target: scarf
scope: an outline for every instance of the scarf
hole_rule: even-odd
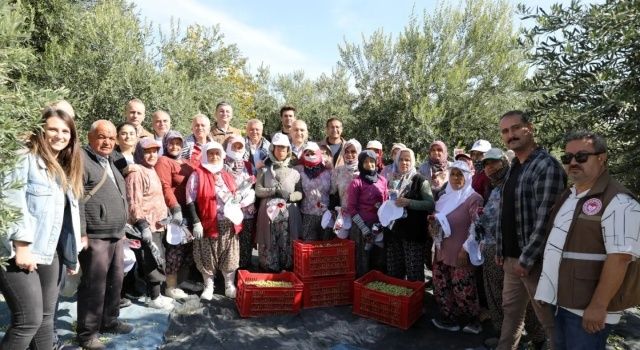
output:
[[[265,162],[265,167],[271,174],[274,179],[275,177],[275,173],[274,169],[284,167],[288,167],[292,157],[292,152],[290,147],[287,155],[285,159],[281,161],[277,160],[273,154],[274,146],[273,144],[270,144],[268,158]]]
[[[434,165],[438,165],[443,169],[447,167],[448,163],[447,155],[448,153],[447,147],[443,141],[435,141],[430,145],[429,150],[429,154],[433,146],[438,145],[443,149],[443,153],[441,157],[439,158],[433,158],[429,155],[429,160],[430,164]]]
[[[504,159],[502,160],[503,166],[500,170],[499,170],[487,177],[491,180],[491,184],[495,187],[501,184],[504,180],[509,170],[510,166],[508,160]]]
[[[362,151],[362,147],[360,143],[355,139],[349,139],[344,143],[340,153],[340,157],[344,159],[344,155],[348,147],[353,147],[356,151],[357,156]],[[344,166],[349,169],[354,174],[358,169],[358,160],[356,155],[356,158],[349,162],[344,160]]]
[[[415,157],[414,153],[411,149],[407,148],[400,148],[396,155],[396,157],[394,160],[394,169],[395,171],[392,175],[392,188],[398,190],[398,195],[403,195],[409,184],[410,184],[413,177],[417,172],[415,168]],[[408,152],[410,156],[411,162],[408,172],[401,173],[399,169],[400,169],[400,157],[403,152]]]
[[[221,158],[223,159],[227,156],[221,145],[218,142],[212,141],[204,145],[202,150],[201,159],[201,165],[212,173],[215,174],[219,173],[222,169],[224,165],[223,160],[215,164],[209,164],[207,156],[207,152],[212,149],[219,149],[221,153]]]
[[[170,143],[173,139],[179,138],[182,142],[184,149],[184,139],[180,133],[180,132],[173,130],[169,130],[162,140],[163,154],[163,155],[175,160],[180,160],[182,157],[182,151],[179,152],[177,156],[172,155],[168,152],[168,148]]]
[[[378,179],[378,173],[376,169],[372,170],[368,170],[364,169],[363,164],[365,159],[368,158],[375,159],[373,160],[377,161],[377,154],[370,150],[366,150],[361,152],[358,156],[358,163],[359,177],[365,182],[369,184],[377,183]]]
[[[444,238],[447,238],[451,233],[450,225],[446,216],[452,212],[465,202],[469,196],[476,192],[472,189],[472,174],[466,162],[462,161],[457,161],[452,164],[451,169],[456,168],[463,172],[465,182],[462,188],[457,190],[453,189],[450,183],[447,183],[444,194],[439,199],[436,204],[436,218],[439,222],[444,232]]]

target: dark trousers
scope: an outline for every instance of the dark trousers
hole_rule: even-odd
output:
[[[25,349],[29,346],[31,350],[51,349],[53,342],[53,320],[58,294],[58,278],[59,262],[56,254],[50,266],[39,264],[36,271],[30,273],[17,267],[14,259],[9,260],[5,270],[0,267],[0,289],[5,298],[11,313],[11,322],[0,345],[0,349]]]
[[[82,251],[79,256],[80,263],[83,274],[78,288],[77,309],[77,331],[79,342],[87,341],[95,336],[102,329],[115,326],[119,315],[120,294],[123,280],[123,239],[93,239],[89,238],[88,248]]]

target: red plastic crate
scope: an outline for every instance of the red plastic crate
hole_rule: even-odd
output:
[[[380,322],[404,329],[408,329],[414,323],[418,320],[423,313],[424,288],[425,282],[413,282],[402,280],[385,275],[383,273],[374,270],[366,274],[354,282],[354,290],[353,313],[360,316],[374,319]],[[378,291],[366,288],[366,284],[375,281],[380,281],[409,288],[414,291],[408,296],[395,296]]]
[[[250,317],[288,313],[298,313],[302,305],[302,301],[303,283],[291,272],[284,272],[275,274],[271,273],[252,273],[246,270],[238,270],[238,277],[236,303],[238,311],[241,317]],[[293,287],[262,287],[246,284],[246,282],[258,280],[277,281],[284,281],[292,283]]]
[[[311,278],[341,275],[355,275],[355,243],[351,240],[334,239],[329,241],[309,241],[305,242],[298,240],[294,240],[294,272],[301,278],[306,280]]]
[[[323,307],[343,305],[348,305],[353,303],[353,284],[355,277],[354,275],[347,275],[349,276],[332,277],[316,278],[308,280],[303,280],[304,287],[303,296],[303,308]]]

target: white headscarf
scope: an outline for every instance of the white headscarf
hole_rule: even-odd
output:
[[[203,146],[203,150],[201,156],[201,163],[203,167],[207,169],[211,172],[215,174],[221,171],[224,165],[224,158],[226,157],[226,153],[223,148],[222,145],[214,141],[212,141],[207,143]],[[207,152],[213,149],[219,149],[221,153],[220,162],[217,164],[210,164],[208,161]]]
[[[458,169],[463,173],[465,182],[462,188],[458,190],[454,190],[448,182],[445,191],[445,192],[436,203],[436,212],[435,216],[441,225],[445,238],[451,236],[451,228],[446,216],[460,206],[470,196],[475,192],[472,187],[472,174],[466,162],[462,161],[455,161],[449,168],[450,170],[454,168]]]
[[[407,148],[399,148],[399,149],[394,160],[394,171],[389,182],[390,188],[398,191],[399,195],[404,195],[405,191],[410,184],[414,176],[417,172],[415,166],[415,157],[414,153],[411,149]],[[405,152],[409,153],[411,162],[408,171],[404,173],[400,173],[400,168],[399,164],[401,155],[404,151]]]
[[[355,139],[348,139],[343,145],[341,152],[342,157],[344,158],[344,152],[345,154],[347,148],[351,146],[355,148],[356,152],[356,156],[351,164],[347,163],[345,159],[345,165],[353,171],[357,171],[358,162],[358,158],[357,155],[359,155],[362,150],[362,147],[360,143]]]
[[[245,151],[245,140],[241,136],[235,135],[231,135],[227,140],[226,155],[230,158],[235,161],[238,161],[243,160],[244,155]],[[243,147],[244,148],[240,151],[234,151],[234,147],[232,146],[236,143],[241,143]]]

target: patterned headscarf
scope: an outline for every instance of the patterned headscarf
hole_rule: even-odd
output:
[[[169,154],[168,149],[169,145],[172,140],[177,138],[181,140],[182,142],[183,148],[184,146],[184,139],[181,134],[181,133],[175,130],[169,130],[165,135],[162,141],[162,143],[163,155],[168,157],[172,159],[178,160],[182,158],[182,151],[176,156]]]

